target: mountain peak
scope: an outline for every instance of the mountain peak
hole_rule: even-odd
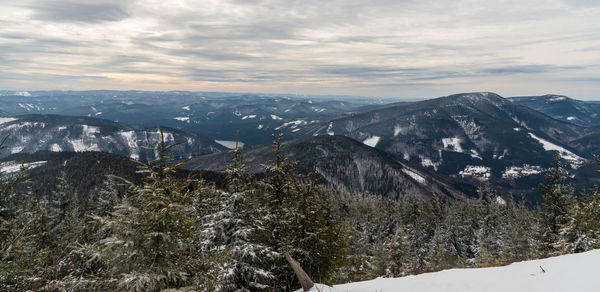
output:
[[[470,93],[463,93],[455,94],[447,96],[440,98],[441,100],[445,100],[450,102],[464,105],[465,104],[491,103],[495,105],[500,105],[504,104],[508,102],[506,99],[497,94],[490,92],[474,92]]]

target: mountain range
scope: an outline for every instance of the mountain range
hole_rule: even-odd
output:
[[[595,126],[595,116],[600,104],[581,101],[558,95],[504,98],[494,93],[484,92],[456,94],[422,101],[385,103],[376,99],[338,100],[291,96],[176,92],[94,91],[90,92],[45,92],[26,94],[0,92],[0,136],[9,135],[5,154],[42,151],[103,151],[141,160],[152,160],[157,153],[143,149],[153,145],[159,138],[158,125],[163,128],[167,142],[185,142],[174,149],[178,158],[198,157],[187,163],[193,169],[221,170],[228,158],[227,147],[231,148],[238,132],[240,145],[245,145],[245,156],[253,173],[261,173],[260,165],[273,159],[269,144],[273,132],[284,132],[286,154],[306,170],[315,168],[325,183],[353,191],[363,191],[399,199],[409,192],[428,197],[436,193],[456,200],[473,195],[477,187],[488,185],[504,194],[537,193],[537,187],[543,180],[543,173],[553,166],[553,155],[556,150],[568,165],[568,170],[578,188],[590,187],[596,180],[594,154],[600,153],[600,127]]]

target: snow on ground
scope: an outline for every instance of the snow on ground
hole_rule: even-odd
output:
[[[332,135],[334,135],[334,132],[332,130],[333,126],[333,122],[330,122],[326,131],[327,134],[331,136]]]
[[[61,152],[62,150],[63,149],[59,146],[61,145],[56,144],[52,144],[50,147],[50,151],[55,152]]]
[[[215,140],[215,142],[229,149],[234,149],[236,146],[236,142],[234,141],[219,140]],[[241,147],[245,146],[244,145],[244,143],[242,142],[238,142],[238,146]]]
[[[32,95],[27,91],[18,91],[20,92],[15,92],[15,95],[17,96],[21,96],[28,97]]]
[[[506,202],[502,197],[498,196],[496,198],[496,203],[502,205],[506,205]]]
[[[2,124],[10,122],[17,120],[16,118],[6,117],[0,117],[0,124]]]
[[[136,135],[134,131],[119,131],[118,133],[121,135],[127,144],[128,148],[130,152],[130,158],[135,159],[139,159],[139,154],[140,150],[137,144],[136,139]]]
[[[453,138],[443,138],[442,141],[443,145],[445,149],[449,149],[456,152],[463,152],[463,150],[460,144],[461,141],[460,138],[455,137]]]
[[[22,166],[27,168],[30,169],[40,166],[48,162],[46,161],[39,161],[27,163],[22,164],[15,161],[6,161],[8,162],[4,162],[0,163],[0,172],[4,174],[14,173],[20,171]]]
[[[404,173],[408,175],[412,178],[418,182],[422,184],[425,184],[426,180],[423,176],[414,171],[413,170],[406,167],[403,167],[402,170]]]
[[[566,99],[564,96],[555,96],[557,97],[553,97],[548,100],[550,101],[562,101]]]
[[[481,180],[488,180],[490,176],[491,172],[490,167],[480,166],[467,165],[464,170],[460,171],[459,174],[461,177],[470,176],[474,177]]]
[[[425,167],[429,167],[430,166],[434,168],[437,172],[438,167],[441,163],[441,161],[440,161],[436,163],[432,161],[432,160],[421,155],[419,155],[419,157],[421,161],[421,165]]]
[[[378,278],[373,280],[337,285],[331,287],[319,284],[310,291],[333,292],[369,292],[373,291],[382,292],[407,291],[412,292],[504,292],[561,292],[565,291],[592,292],[600,291],[600,250],[594,250],[588,252],[515,263],[507,266],[486,268],[468,269],[453,269],[437,272],[397,278]]]
[[[284,119],[276,115],[272,114],[270,115],[271,119],[276,120],[281,120]]]
[[[291,126],[291,128],[295,129],[299,126],[305,125],[309,124],[306,121],[302,120],[295,120],[293,121],[287,122],[275,128],[275,130],[279,130],[286,127]]]
[[[253,119],[257,117],[257,115],[248,115],[244,116],[240,119],[244,120],[249,119]]]
[[[477,159],[482,160],[482,158],[480,154],[475,150],[474,149],[470,149],[470,155],[472,158],[476,158]]]
[[[187,106],[183,106],[182,109],[188,111],[190,111],[190,106],[189,105]]]
[[[570,121],[575,119],[575,117],[571,116],[567,117],[567,121],[568,119]]]
[[[264,125],[263,124],[259,124],[257,128],[259,130],[263,129]]]
[[[400,133],[404,133],[405,129],[400,125],[395,125],[394,128],[394,137],[399,135]]]
[[[378,143],[381,137],[377,136],[373,136],[369,138],[368,138],[363,141],[363,145],[364,144],[371,147],[375,147]]]
[[[543,169],[539,166],[524,164],[523,166],[519,167],[520,166],[515,166],[507,167],[505,171],[502,174],[502,178],[515,178],[527,176],[532,175],[539,174],[545,171],[545,169]]]
[[[531,137],[541,143],[543,147],[546,151],[558,151],[561,157],[567,161],[572,167],[576,169],[585,163],[587,161],[581,157],[562,147],[552,143],[548,141],[538,137],[532,133],[528,133]]]
[[[190,122],[190,118],[188,117],[174,117],[173,119],[183,122],[187,122],[188,123]]]

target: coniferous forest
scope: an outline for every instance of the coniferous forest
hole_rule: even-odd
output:
[[[231,159],[222,175],[224,182],[217,185],[192,174],[182,177],[183,162],[176,160],[169,150],[177,144],[166,144],[164,138],[156,146],[160,159],[148,162],[136,162],[143,179],[132,181],[117,175],[103,176],[101,187],[92,189],[83,197],[64,174],[57,174],[55,191],[39,195],[28,179],[26,169],[13,176],[3,176],[0,191],[0,291],[290,291],[301,287],[284,256],[288,252],[315,282],[330,284],[415,274],[457,267],[489,267],[525,260],[585,251],[600,247],[600,195],[597,188],[578,193],[568,184],[563,163],[558,155],[539,190],[545,201],[537,206],[526,206],[522,200],[503,199],[490,188],[481,188],[478,198],[450,201],[434,196],[431,200],[410,195],[398,201],[363,193],[354,193],[320,185],[318,175],[297,171],[297,164],[282,155],[281,135],[275,135],[272,146],[273,154],[271,162],[263,166],[267,175],[259,178],[250,175],[244,161],[243,148],[237,147],[230,151]]]

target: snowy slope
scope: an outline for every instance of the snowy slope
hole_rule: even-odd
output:
[[[537,260],[521,262],[501,267],[470,269],[454,269],[438,272],[398,278],[379,278],[368,281],[337,285],[333,287],[319,286],[314,291],[326,291],[347,292],[370,291],[386,292],[399,291],[424,292],[428,291],[435,292],[441,291],[450,292],[454,291],[458,292],[481,291],[491,292],[496,291],[527,292],[578,291],[576,292],[600,291],[600,250],[594,250],[584,253],[567,255]],[[540,266],[546,271],[543,273]]]

